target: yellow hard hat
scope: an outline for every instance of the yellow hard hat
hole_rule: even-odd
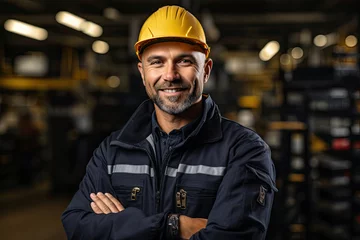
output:
[[[138,40],[134,45],[137,57],[141,60],[141,54],[145,47],[146,47],[153,43],[164,41],[176,41],[192,43],[201,46],[207,58],[209,57],[210,49],[206,42],[206,37],[203,29],[200,23],[196,17],[184,8],[177,6],[163,6],[147,18],[142,27],[139,34]]]

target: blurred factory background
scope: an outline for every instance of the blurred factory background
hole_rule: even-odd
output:
[[[0,239],[7,240],[29,239],[46,240],[66,240],[60,220],[61,215],[84,174],[85,167],[94,149],[106,135],[122,126],[146,96],[136,65],[137,61],[133,47],[143,21],[162,5],[175,4],[185,7],[197,16],[205,28],[214,61],[213,73],[205,89],[219,105],[223,115],[257,131],[270,145],[277,170],[277,184],[279,191],[276,196],[267,240],[333,239],[340,240],[360,239],[360,86],[359,63],[360,11],[356,0],[193,0],[0,0]]]

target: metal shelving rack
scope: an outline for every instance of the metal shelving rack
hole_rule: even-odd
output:
[[[288,96],[290,92],[295,92],[303,97],[301,102],[305,115],[298,108],[292,118],[298,114],[308,125],[308,134],[321,140],[327,147],[322,151],[315,152],[309,151],[310,162],[307,174],[309,186],[308,202],[309,204],[307,238],[300,239],[331,239],[342,240],[359,239],[360,235],[360,166],[358,162],[360,158],[359,149],[360,124],[359,111],[360,78],[356,76],[344,76],[327,81],[299,82],[285,88],[284,96]],[[312,148],[313,138],[309,138],[309,146]]]
[[[322,86],[313,87],[310,103],[310,127],[312,133],[326,143],[327,149],[314,155],[317,165],[317,171],[318,177],[316,183],[317,200],[316,204],[317,216],[316,224],[314,226],[317,239],[330,239],[345,240],[352,239],[356,236],[355,229],[353,222],[358,215],[355,205],[354,197],[356,192],[360,190],[354,181],[356,175],[360,174],[360,169],[356,167],[357,163],[355,155],[355,134],[353,130],[356,129],[358,113],[354,107],[355,101],[354,97],[356,92],[360,90],[359,86],[353,85],[347,85],[345,79],[341,78],[341,84],[326,84]],[[315,106],[323,106],[323,109],[319,109]],[[354,77],[355,82],[360,80]]]
[[[311,169],[310,164],[310,149],[309,132],[307,118],[307,102],[306,94],[301,93],[302,100],[300,104],[293,104],[287,97],[288,93],[292,91],[298,91],[298,89],[291,89],[289,85],[283,83],[283,101],[277,106],[272,106],[268,108],[266,105],[268,101],[264,102],[262,107],[263,111],[263,118],[267,118],[268,114],[275,115],[268,126],[268,134],[264,136],[272,150],[272,154],[277,172],[277,184],[279,191],[276,195],[269,229],[270,231],[268,237],[269,240],[300,240],[311,239],[311,225],[312,205],[311,201],[312,197],[312,184],[310,176]],[[272,134],[274,137],[267,137]]]
[[[280,146],[271,146],[277,171],[277,182],[279,190],[275,200],[272,222],[281,227],[280,234],[272,234],[270,239],[334,239],[341,240],[360,239],[360,165],[359,161],[360,157],[360,78],[356,76],[336,76],[334,70],[331,74],[325,75],[318,81],[310,74],[305,81],[283,82],[283,104],[275,110],[281,114],[280,122],[271,122],[269,131],[278,131]],[[292,145],[300,140],[294,140],[294,136],[300,137],[302,144],[302,150],[294,153]],[[320,73],[332,69],[319,69]],[[312,72],[318,69],[311,69]]]

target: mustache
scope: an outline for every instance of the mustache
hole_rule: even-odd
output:
[[[155,89],[158,90],[169,88],[190,88],[190,85],[188,84],[184,84],[186,83],[181,82],[181,80],[177,82],[176,81],[170,82],[166,82],[156,85],[155,84]]]

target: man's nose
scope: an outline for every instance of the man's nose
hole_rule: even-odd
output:
[[[177,68],[176,69],[176,64],[170,63],[172,64],[168,64],[166,68],[165,67],[164,80],[168,81],[172,81],[178,79],[179,79],[179,74]]]

